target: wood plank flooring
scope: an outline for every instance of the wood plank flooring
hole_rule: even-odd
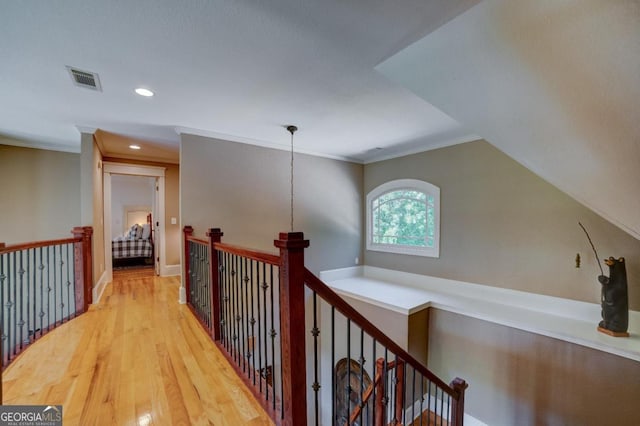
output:
[[[64,425],[272,425],[272,422],[223,357],[185,305],[178,305],[179,277],[158,278],[150,271],[125,270],[115,272],[113,282],[108,285],[100,303],[91,307],[89,312],[53,331],[35,343],[14,361],[3,374],[4,404],[32,404],[63,405]]]

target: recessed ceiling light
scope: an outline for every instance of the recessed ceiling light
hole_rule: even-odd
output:
[[[136,88],[135,91],[137,94],[145,97],[149,97],[154,96],[154,92],[151,91],[151,90],[144,88]]]
[[[133,145],[129,145],[129,148],[133,150],[139,150],[142,148],[138,145],[132,144]]]

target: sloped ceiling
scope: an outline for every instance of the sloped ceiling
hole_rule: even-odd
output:
[[[640,1],[576,0],[539,0],[533,1],[485,0],[449,23],[380,64],[377,69],[390,79],[403,85],[476,133],[534,172],[592,209],[636,238],[640,239]]]

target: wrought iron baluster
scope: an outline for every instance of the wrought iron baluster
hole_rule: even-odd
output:
[[[46,264],[43,263],[44,267],[46,271],[44,275],[46,278],[47,286],[46,290],[47,300],[47,332],[51,331],[51,295],[52,287],[51,289],[50,270],[49,266],[50,264],[50,246],[46,246]]]
[[[365,362],[364,355],[364,331],[361,327],[360,332],[360,356],[359,360],[360,368],[360,384],[359,388],[360,392],[359,399],[361,405],[360,418],[360,425],[363,425],[363,415],[364,408],[363,404],[364,392],[364,366]]]
[[[263,335],[264,341],[263,347],[264,351],[264,360],[265,364],[264,368],[265,374],[265,392],[266,400],[269,401],[269,387],[267,379],[268,369],[269,364],[267,352],[268,350],[268,337],[267,309],[267,292],[269,285],[266,278],[267,277],[266,264],[263,267],[263,282],[261,286],[262,290],[263,304],[263,323],[264,331]],[[271,364],[273,370],[273,361]],[[270,376],[273,378],[273,375]]]
[[[246,295],[247,297],[246,289],[247,285],[246,272],[246,268],[247,258],[240,258],[240,272],[239,276],[240,284],[240,318],[239,323],[241,335],[240,350],[243,372],[248,373],[247,368],[247,364],[248,330],[248,325],[246,321]]]
[[[264,275],[261,275],[261,265],[263,270],[266,266],[263,262],[258,262],[256,266],[255,289],[257,310],[257,352],[255,347],[254,348],[254,360],[256,351],[258,356],[258,368],[260,372],[258,379],[258,386],[261,394],[262,393],[263,375],[266,375],[266,362],[263,366],[262,355],[262,313],[260,301],[261,285]]]
[[[276,364],[275,351],[275,338],[277,334],[275,329],[274,314],[274,296],[273,298],[274,290],[274,276],[273,265],[271,265],[270,270],[270,300],[271,322],[271,328],[270,332],[271,342],[271,351],[272,373],[272,379],[274,394],[272,400],[272,405],[274,412],[276,408],[276,400],[275,391],[277,380],[277,375],[276,377],[277,369],[275,368]],[[282,397],[282,389],[280,394]]]
[[[347,318],[346,346],[347,348],[347,369],[346,390],[345,394],[347,411],[346,412],[347,421],[350,417],[351,411],[351,396],[350,398],[351,390],[351,322],[350,318]]]
[[[373,401],[372,406],[372,416],[374,423],[376,418],[376,408],[377,410],[376,403],[377,399],[376,398],[376,393],[379,387],[376,385],[377,369],[377,363],[376,352],[377,340],[374,338],[372,338],[372,370],[374,378],[372,383],[373,387],[373,392],[369,401]]]
[[[382,406],[381,408],[383,420],[383,424],[388,424],[388,400],[389,402],[388,393],[388,369],[387,371],[388,363],[388,350],[385,346],[384,351],[384,357],[382,378],[381,378],[383,386],[382,395]]]
[[[332,397],[331,395],[332,407],[332,412],[331,416],[332,420],[332,424],[335,424],[337,415],[336,400],[337,391],[336,386],[337,386],[336,375],[335,366],[336,368],[335,355],[335,307],[331,304],[331,372],[332,370],[331,376],[332,380],[331,387]]]
[[[254,386],[256,383],[255,344],[255,327],[256,319],[255,321],[254,302],[254,294],[253,287],[255,271],[254,268],[254,261],[251,259],[249,264],[250,276],[251,278],[248,287],[249,287],[250,303],[250,309],[249,322],[251,326],[251,334],[250,336],[251,340],[250,351],[249,351],[251,360],[252,368],[251,370]]]
[[[19,319],[18,323],[19,331],[19,339],[18,346],[21,352],[26,345],[28,341],[28,331],[26,338],[24,327],[26,323],[24,320],[24,312],[25,304],[28,304],[28,298],[25,294],[26,286],[24,282],[24,276],[26,272],[24,263],[25,251],[22,250],[18,252],[19,254],[19,260],[20,268],[18,272],[19,276],[19,299],[17,302],[16,306],[19,311]]]
[[[318,337],[320,333],[318,326],[317,292],[313,291],[312,301],[313,303],[313,328],[311,332],[313,336],[314,346],[314,355],[313,359],[314,365],[314,382],[312,386],[314,393],[314,413],[315,425],[319,426],[319,394],[320,384],[318,378],[318,366],[319,362],[318,351]]]
[[[5,316],[5,307],[4,303],[5,297],[6,281],[5,268],[4,264],[7,256],[6,254],[0,254],[0,306],[1,310],[0,315],[0,345],[2,345],[0,350],[2,355],[2,368],[6,365],[5,357],[8,352],[5,346],[6,338],[6,332],[5,327],[6,323]]]
[[[12,286],[13,294],[12,300],[9,307],[13,313],[13,317],[9,326],[10,333],[11,331],[10,338],[11,336],[10,342],[11,360],[16,354],[16,343],[17,321],[16,317],[17,313],[16,311],[17,299],[17,261],[16,257],[18,252],[12,252],[13,264],[13,278],[11,282]]]
[[[239,317],[238,294],[238,258],[235,254],[233,257],[234,270],[232,272],[233,281],[232,282],[233,287],[234,309],[234,313],[233,322],[234,326],[233,347],[233,353],[234,359],[239,365],[238,350],[239,329],[238,324]]]
[[[442,426],[443,422],[444,412],[444,393],[443,389],[440,389],[440,425]],[[437,395],[437,390],[439,389],[436,389],[436,393]]]

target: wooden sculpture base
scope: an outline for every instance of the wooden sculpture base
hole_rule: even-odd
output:
[[[601,327],[597,327],[597,329],[598,331],[611,336],[616,337],[629,337],[629,333],[627,332],[616,332],[605,329]]]

